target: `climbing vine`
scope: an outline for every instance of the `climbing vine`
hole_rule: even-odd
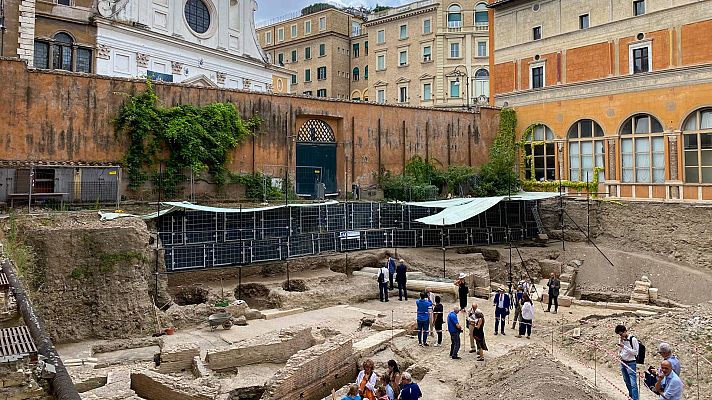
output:
[[[515,128],[517,119],[515,111],[510,108],[505,108],[500,111],[500,121],[497,135],[490,150],[490,159],[482,168],[479,177],[479,182],[476,192],[478,196],[492,196],[505,195],[510,192],[516,192],[519,187],[519,181],[514,169],[517,145]]]
[[[228,152],[236,147],[249,136],[254,135],[263,120],[256,115],[247,120],[243,120],[233,103],[215,103],[204,106],[180,105],[172,107],[161,107],[152,84],[148,80],[146,90],[136,95],[128,95],[114,122],[117,135],[125,135],[129,142],[124,161],[131,189],[137,189],[150,178],[169,196],[176,194],[178,185],[185,180],[184,172],[191,169],[196,175],[202,171],[208,171],[218,185],[226,184],[228,176],[225,164],[228,159]],[[165,164],[162,175],[157,176],[155,165],[158,161]]]
[[[446,169],[438,168],[437,164],[441,164],[435,159],[426,160],[416,154],[406,163],[403,174],[396,174],[386,171],[379,176],[379,181],[385,197],[389,199],[416,201],[435,199],[442,188],[455,195],[463,195],[457,192],[461,186],[476,176],[476,172],[474,168],[462,165],[450,165]]]

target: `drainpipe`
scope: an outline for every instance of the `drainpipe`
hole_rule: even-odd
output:
[[[11,262],[6,258],[2,263],[2,272],[6,275],[13,294],[16,300],[18,309],[34,341],[39,353],[46,358],[45,362],[54,366],[55,370],[55,376],[49,380],[51,394],[59,400],[82,400],[76,389],[51,340],[45,331],[42,323],[39,317],[35,313],[21,281],[18,278]]]

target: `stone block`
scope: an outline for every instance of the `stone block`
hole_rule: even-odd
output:
[[[491,291],[490,287],[475,287],[472,292],[473,296],[479,298],[485,299],[489,299],[490,293],[491,295]]]
[[[210,375],[210,373],[199,356],[195,356],[194,358],[193,356],[192,369],[193,375],[199,378],[205,377]]]
[[[161,363],[157,369],[162,373],[175,373],[188,371],[192,371],[193,361],[194,357],[200,357],[200,346],[196,343],[189,342],[187,343],[173,343],[166,345],[162,348],[160,353]]]
[[[378,332],[360,341],[353,344],[354,352],[361,358],[370,356],[374,354],[378,351],[386,347],[391,340],[393,338],[405,335],[406,331],[403,329],[396,329],[392,330],[386,330]]]
[[[151,400],[215,400],[218,396],[218,389],[204,385],[193,385],[186,383],[181,378],[176,378],[146,370],[141,370],[131,373],[130,377],[131,381],[131,388],[139,396],[144,399]]]
[[[562,264],[560,261],[544,259],[543,260],[539,260],[539,264],[541,268],[541,273],[543,278],[548,278],[552,272],[559,276],[562,271]]]
[[[263,310],[262,313],[264,319],[269,320],[287,316],[301,313],[305,312],[303,308],[299,307],[300,308],[295,308],[286,310],[272,309],[267,310]]]
[[[573,275],[569,273],[562,273],[560,277],[560,279],[562,283],[565,282],[569,283],[572,281],[573,277]]]
[[[558,299],[558,305],[561,307],[569,307],[572,305],[573,299],[572,297],[568,296],[559,296]],[[548,301],[549,297],[548,293],[543,293],[542,298],[542,302],[548,305]]]

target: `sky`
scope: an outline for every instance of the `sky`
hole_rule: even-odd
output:
[[[257,0],[258,6],[258,10],[255,16],[255,21],[258,22],[270,19],[301,10],[305,6],[315,3],[320,2],[320,0]],[[339,4],[345,6],[356,6],[373,7],[377,4],[382,5],[395,6],[409,3],[416,0],[331,0],[330,3]]]

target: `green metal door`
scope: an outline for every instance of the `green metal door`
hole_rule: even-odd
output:
[[[297,136],[296,155],[296,191],[298,195],[313,197],[317,194],[317,185],[324,183],[326,196],[337,194],[336,165],[336,148],[335,135],[329,125],[320,120],[308,120],[300,129]]]

